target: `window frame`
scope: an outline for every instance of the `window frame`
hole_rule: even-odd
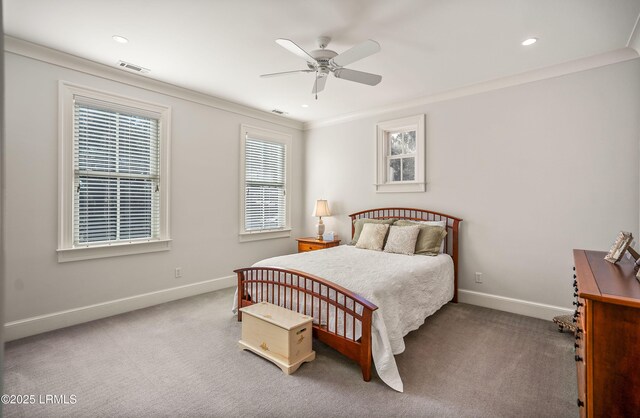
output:
[[[169,250],[171,245],[170,230],[170,175],[169,156],[170,152],[171,112],[170,107],[139,100],[75,84],[60,80],[59,87],[58,183],[58,246],[57,250],[58,262],[65,262],[153,252]],[[135,239],[128,241],[101,242],[96,244],[90,243],[74,245],[74,156],[74,100],[77,95],[92,101],[100,101],[112,110],[127,109],[138,109],[141,115],[151,116],[159,120],[159,175],[160,179],[159,196],[160,215],[159,222],[159,237],[151,239]]]
[[[252,241],[270,239],[291,237],[291,176],[292,146],[292,135],[268,129],[242,124],[240,128],[240,180],[239,187],[240,201],[239,224],[239,242],[248,242]],[[285,225],[283,228],[270,230],[247,231],[245,225],[246,198],[245,194],[246,182],[246,141],[248,135],[253,139],[276,143],[283,144],[285,148],[285,184],[284,188],[285,192]]]
[[[425,140],[425,114],[418,115],[382,122],[376,125],[376,151],[377,156],[376,163],[376,192],[380,193],[397,192],[423,192],[426,190],[425,173],[425,155],[426,151]],[[415,154],[390,155],[389,135],[394,133],[412,131],[414,129],[416,133],[416,149]],[[414,157],[415,176],[413,180],[390,181],[389,176],[389,160],[403,157]]]

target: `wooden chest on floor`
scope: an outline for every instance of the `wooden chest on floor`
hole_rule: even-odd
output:
[[[271,361],[281,368],[285,373],[290,374],[296,371],[302,363],[312,361],[315,357],[315,353],[312,349],[312,317],[305,315],[265,302],[241,308],[242,316],[242,338],[239,342],[240,348],[249,350]]]

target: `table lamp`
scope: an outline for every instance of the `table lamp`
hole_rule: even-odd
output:
[[[312,216],[320,218],[316,226],[317,230],[317,239],[322,240],[325,229],[325,226],[322,220],[322,216],[330,216],[329,206],[327,200],[317,200],[314,211]]]

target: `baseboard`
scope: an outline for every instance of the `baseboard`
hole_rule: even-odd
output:
[[[138,295],[91,305],[5,323],[4,334],[5,341],[9,341],[94,320],[103,318],[171,301],[187,297],[231,287],[236,284],[236,275],[219,278]]]
[[[571,309],[545,304],[506,297],[490,294],[460,289],[458,295],[458,301],[460,302],[523,315],[542,319],[549,320],[556,316],[574,313]]]

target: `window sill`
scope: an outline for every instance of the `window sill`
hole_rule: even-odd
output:
[[[397,182],[399,183],[394,183],[376,184],[376,192],[380,193],[403,192],[425,192],[426,188],[426,183],[422,182]]]
[[[259,232],[241,233],[239,235],[239,242],[246,242],[262,240],[271,239],[291,237],[291,228],[287,228],[279,230],[263,231]]]
[[[103,258],[162,251],[169,251],[171,247],[171,239],[127,243],[116,243],[109,245],[105,245],[81,247],[57,249],[58,263]]]

